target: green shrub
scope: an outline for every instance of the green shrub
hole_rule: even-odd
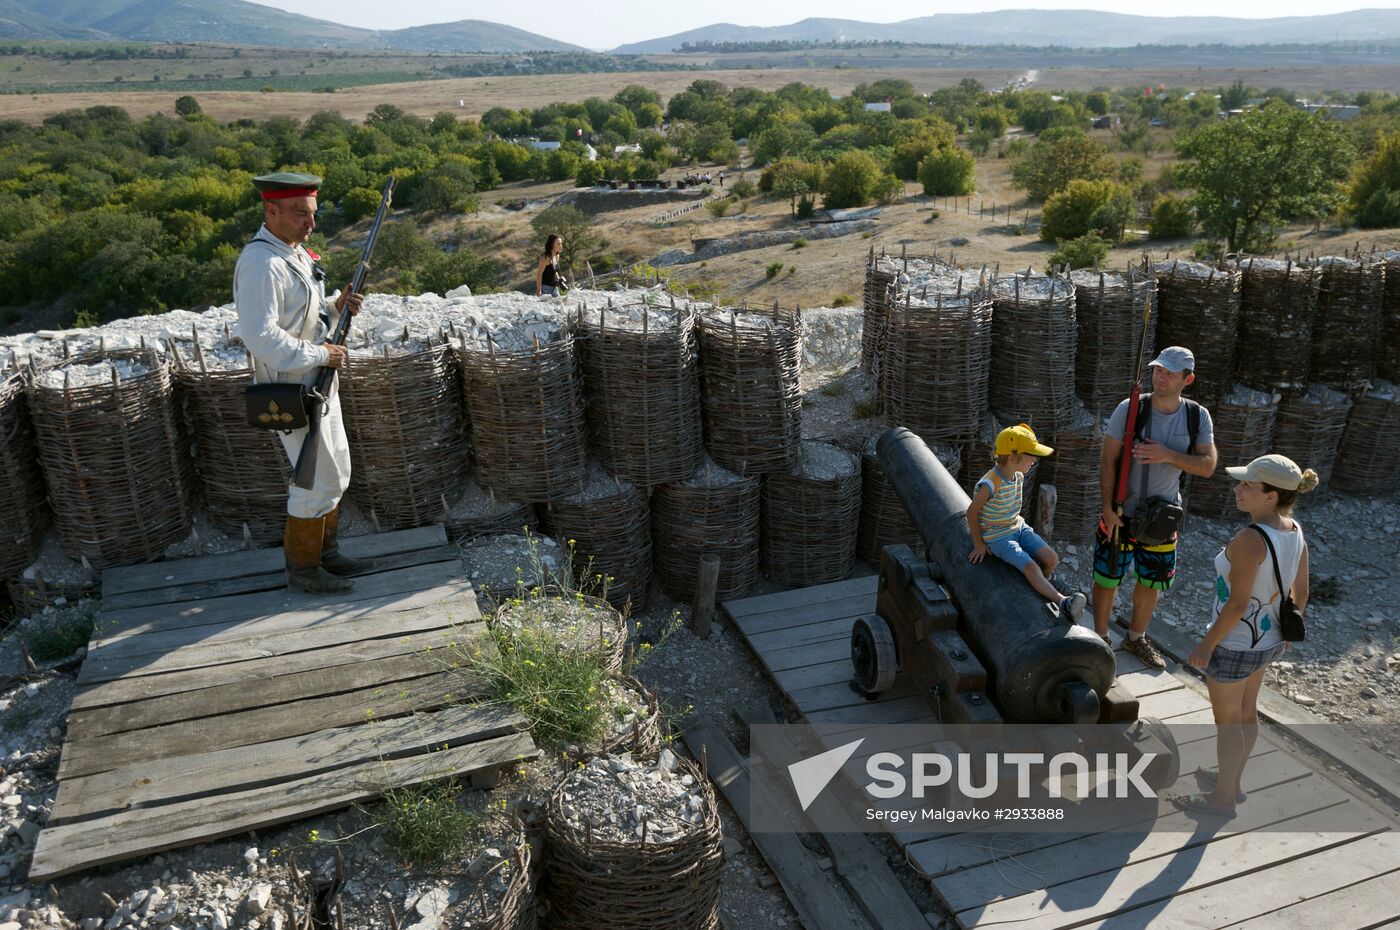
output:
[[[816,206],[815,199],[810,196],[803,196],[798,199],[795,214],[798,219],[807,219],[811,218],[815,211]]]
[[[726,198],[707,201],[706,208],[713,218],[720,218],[726,215],[733,203],[732,199]]]
[[[975,190],[975,160],[971,154],[956,148],[946,148],[930,155],[920,164],[919,175],[926,196],[964,196]]]
[[[732,183],[731,188],[732,197],[742,199],[746,199],[755,196],[758,192],[757,185],[753,181],[746,177],[742,177]]]
[[[1149,224],[1149,236],[1153,239],[1166,239],[1181,238],[1191,235],[1195,223],[1193,207],[1189,200],[1169,194],[1160,194],[1154,202],[1151,220]]]
[[[863,151],[853,150],[842,153],[827,169],[822,190],[825,207],[838,209],[863,206],[873,199],[882,174],[880,166],[873,157]]]
[[[387,787],[383,793],[385,812],[382,820],[385,842],[401,864],[414,868],[438,866],[460,858],[482,825],[482,816],[463,807],[458,800],[462,790],[452,779],[447,781],[404,787]]]
[[[773,261],[765,267],[766,278],[771,280],[779,274],[784,266],[784,263],[780,261]]]
[[[849,295],[845,294],[840,294],[833,301],[832,307],[843,307],[851,305],[853,301]]]
[[[1357,225],[1365,229],[1388,228],[1400,226],[1400,191],[1383,188],[1375,191],[1362,207],[1355,217]]]
[[[1119,240],[1134,208],[1134,203],[1131,192],[1121,184],[1108,180],[1093,181],[1077,179],[1069,182],[1066,188],[1050,197],[1045,203],[1040,234],[1042,239],[1053,241],[1076,239],[1092,232],[1114,241]]]
[[[887,173],[883,175],[877,183],[874,192],[875,199],[884,206],[903,199],[905,193],[904,182],[892,174]]]
[[[1046,271],[1051,272],[1064,266],[1071,269],[1096,267],[1106,260],[1110,250],[1110,243],[1098,234],[1092,232],[1080,237],[1060,242],[1058,247],[1050,257]]]
[[[806,238],[799,236],[792,241],[791,248],[795,250],[804,248],[808,245],[808,241]]]

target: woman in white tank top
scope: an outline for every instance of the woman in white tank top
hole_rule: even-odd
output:
[[[1170,796],[1181,809],[1227,817],[1233,816],[1236,804],[1244,800],[1241,782],[1244,766],[1254,746],[1258,727],[1257,698],[1267,667],[1290,646],[1279,636],[1278,615],[1281,595],[1265,533],[1277,556],[1279,577],[1301,613],[1308,599],[1308,553],[1301,526],[1290,517],[1298,494],[1314,489],[1318,476],[1280,455],[1265,455],[1244,466],[1225,469],[1238,482],[1235,489],[1237,507],[1251,516],[1251,525],[1239,531],[1216,557],[1214,623],[1187,661],[1204,672],[1217,728],[1218,770],[1199,769],[1196,776],[1206,793]]]

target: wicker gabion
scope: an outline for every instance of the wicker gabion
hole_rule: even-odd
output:
[[[800,438],[800,315],[775,308],[772,315],[731,311],[709,311],[700,317],[702,400],[706,449],[715,462],[737,474],[748,476],[789,470],[795,462]]]
[[[468,464],[468,428],[459,372],[451,350],[445,342],[414,341],[382,346],[382,353],[352,351],[340,379],[341,402],[353,459],[352,479],[348,493],[364,510],[373,512],[381,528],[394,529],[425,525],[440,519],[442,497],[458,487]]]
[[[670,310],[641,304],[579,309],[577,343],[587,404],[586,411],[592,449],[608,472],[644,488],[684,479],[698,468],[704,454],[700,421],[699,355],[696,328],[697,312],[688,304],[677,308],[672,298]]]
[[[1272,445],[1280,395],[1261,391],[1237,384],[1224,399],[1210,410],[1214,426],[1214,439],[1220,465],[1209,478],[1193,477],[1187,503],[1192,512],[1219,518],[1229,517],[1237,513],[1233,490],[1236,483],[1225,471],[1226,467],[1246,464],[1257,457],[1268,453]]]
[[[581,746],[582,752],[573,753],[577,758],[586,759],[596,755],[614,755],[628,753],[639,755],[651,755],[659,752],[663,743],[662,716],[661,707],[656,692],[650,691],[633,676],[614,676],[604,684],[612,711],[606,721],[603,735],[596,750]]]
[[[757,581],[759,561],[760,479],[740,477],[708,460],[696,474],[684,482],[662,485],[655,489],[651,502],[654,569],[659,583],[676,598],[690,599],[695,589],[700,557],[707,555],[719,556],[721,563],[717,592],[720,600],[747,595]]]
[[[441,930],[534,930],[537,925],[537,907],[536,888],[531,876],[531,848],[524,825],[518,818],[498,816],[489,819],[485,833],[483,852],[466,863],[466,879],[475,885],[442,915]]]
[[[462,370],[468,413],[473,429],[478,482],[503,497],[526,502],[551,501],[577,492],[583,481],[586,461],[585,434],[581,381],[577,374],[573,335],[561,328],[552,337],[527,349],[497,350],[493,344],[484,350],[464,339],[455,347]]]
[[[927,442],[965,443],[972,439],[987,408],[992,349],[993,309],[989,293],[974,290],[956,297],[936,293],[919,299],[908,295],[890,306],[883,373],[880,386],[886,416],[892,423],[909,428]]]
[[[1385,251],[1374,257],[1384,265],[1383,331],[1381,352],[1377,373],[1379,377],[1393,382],[1400,381],[1400,251]]]
[[[857,538],[856,555],[867,563],[878,566],[883,549],[890,545],[908,545],[920,554],[923,550],[923,544],[895,490],[884,476],[876,448],[878,434],[868,439],[861,452],[861,470],[862,482],[860,515]],[[929,444],[935,456],[954,477],[960,475],[961,451],[957,446],[935,442]]]
[[[482,488],[473,477],[469,477],[452,495],[444,495],[442,502],[443,511],[440,518],[451,541],[460,542],[473,537],[526,532],[537,528],[538,522],[534,508],[526,503],[501,499],[491,492]]]
[[[1293,262],[1250,257],[1237,262],[1242,274],[1239,331],[1239,350],[1236,368],[1237,381],[1261,390],[1301,390],[1307,382],[1321,269],[1303,267]]]
[[[493,621],[493,629],[497,634],[515,638],[546,636],[562,648],[594,656],[609,673],[618,674],[623,668],[629,633],[626,618],[606,601],[590,596],[545,595],[536,597],[526,595],[509,601],[499,608]]]
[[[56,528],[69,557],[85,557],[97,569],[152,560],[191,531],[194,477],[188,449],[176,415],[170,364],[151,350],[137,349],[75,356],[37,372],[29,382],[28,402]]]
[[[1333,486],[1345,491],[1370,497],[1392,495],[1400,491],[1400,388],[1395,383],[1382,381],[1359,397],[1349,415],[1333,475]]]
[[[1242,274],[1234,267],[1219,268],[1204,263],[1172,260],[1156,263],[1159,322],[1156,337],[1157,348],[1182,345],[1192,351],[1196,359],[1195,380],[1187,389],[1188,395],[1211,409],[1232,386],[1238,336]]]
[[[1075,313],[1075,288],[1069,279],[1061,276],[1045,277],[1026,273],[997,278],[992,285],[994,299],[992,352],[989,397],[991,407],[998,417],[1029,424],[1047,433],[1068,422],[1076,409],[1075,376],[1077,328]]]
[[[693,764],[663,749],[656,757],[598,757],[572,772],[548,800],[546,823],[547,894],[553,926],[618,930],[717,930],[722,869],[722,832],[715,798],[706,774]]]
[[[843,580],[854,567],[856,542],[861,509],[861,470],[856,456],[828,443],[805,441],[801,447],[798,466],[793,473],[766,475],[762,491],[761,558],[764,574],[775,583],[799,587]]]
[[[1272,451],[1286,456],[1303,468],[1313,468],[1319,477],[1318,490],[1324,489],[1330,481],[1352,403],[1348,395],[1315,383],[1302,392],[1284,395],[1278,406]]]
[[[1309,373],[1309,380],[1348,390],[1359,389],[1376,376],[1380,355],[1384,310],[1384,263],[1372,261],[1368,258],[1321,257],[1308,264],[1321,270]]]
[[[1045,441],[1056,450],[1045,462],[1038,480],[1040,485],[1053,484],[1056,490],[1053,526],[1053,536],[1079,545],[1093,540],[1102,507],[1099,480],[1100,455],[1103,445],[1103,433],[1099,419],[1080,404],[1069,423],[1047,436]]]
[[[1078,396],[1092,414],[1102,416],[1112,411],[1130,390],[1141,340],[1144,305],[1154,307],[1149,319],[1145,362],[1153,357],[1157,325],[1155,277],[1150,270],[1131,267],[1123,272],[1076,270],[1069,274],[1075,288],[1075,315],[1077,330],[1075,348],[1075,386]]]
[[[883,255],[877,260],[872,249],[867,264],[863,290],[861,358],[861,368],[877,377],[882,363],[885,340],[885,330],[888,308],[897,273],[888,266]]]
[[[256,545],[270,545],[281,541],[285,524],[288,490],[292,469],[277,433],[251,427],[246,420],[245,388],[252,382],[252,366],[231,369],[209,363],[198,341],[192,341],[188,358],[178,350],[175,355],[178,395],[182,402],[186,425],[196,450],[194,461],[210,523],[231,536],[246,531]]]
[[[617,608],[641,609],[647,601],[652,569],[652,554],[647,493],[632,484],[610,476],[595,464],[589,470],[588,479],[580,492],[545,505],[542,516],[545,528],[571,557],[573,573],[578,583],[604,597]]]
[[[23,380],[16,372],[7,376],[0,373],[0,513],[5,514],[5,525],[0,531],[0,579],[11,579],[28,565],[38,549],[50,522],[43,477],[36,454],[34,438],[27,413]]]

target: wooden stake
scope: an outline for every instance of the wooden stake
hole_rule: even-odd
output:
[[[708,639],[715,608],[715,603],[721,560],[717,555],[702,555],[699,561],[696,587],[692,604],[691,629],[695,636],[702,639]]]

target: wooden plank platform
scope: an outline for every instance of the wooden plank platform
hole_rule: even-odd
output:
[[[916,872],[925,877],[961,927],[1065,928],[1087,926],[1111,928],[1184,927],[1214,930],[1228,926],[1366,928],[1400,921],[1400,837],[1393,817],[1270,734],[1267,724],[1261,731],[1245,774],[1246,801],[1238,828],[1201,829],[1168,804],[1136,829],[1113,833],[975,834],[908,832],[891,834]],[[766,670],[807,722],[855,727],[878,723],[935,724],[925,699],[904,682],[872,702],[850,689],[849,631],[855,618],[874,611],[877,577],[867,577],[722,603],[722,607]],[[1176,724],[1211,724],[1214,720],[1204,691],[1174,666],[1152,670],[1121,649],[1121,633],[1113,632],[1118,679],[1140,699],[1141,714]],[[1196,791],[1195,769],[1215,764],[1214,739],[1203,729],[1201,737],[1182,742],[1179,791]],[[833,746],[841,741],[839,731],[827,738]]]
[[[378,560],[350,594],[323,598],[285,590],[281,549],[258,550],[110,570],[104,574],[102,610],[79,679],[59,766],[59,786],[51,817],[39,836],[29,878],[37,881],[124,859],[298,819],[373,797],[386,787],[497,770],[538,755],[522,717],[507,708],[481,700],[483,679],[471,665],[452,668],[485,628],[459,556],[438,526],[344,540],[346,554]]]

